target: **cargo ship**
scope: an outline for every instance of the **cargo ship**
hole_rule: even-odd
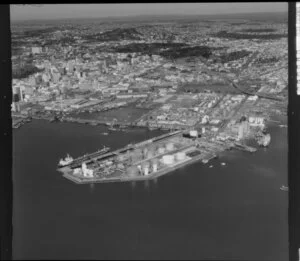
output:
[[[280,190],[284,191],[288,191],[288,187],[283,185],[280,187]]]
[[[58,166],[61,167],[67,166],[68,165],[72,163],[73,162],[73,158],[68,154],[67,155],[65,158],[66,159],[60,159]]]
[[[82,162],[87,160],[92,157],[96,157],[106,153],[111,149],[109,148],[104,146],[103,149],[97,151],[91,154],[82,156],[75,159],[73,159],[68,153],[65,159],[62,159],[59,161],[58,168],[62,168],[68,166],[72,164],[81,164]]]

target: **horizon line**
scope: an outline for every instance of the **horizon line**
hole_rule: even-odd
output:
[[[204,16],[228,16],[233,15],[231,16],[241,15],[262,14],[286,14],[288,17],[288,12],[286,11],[261,11],[263,12],[258,11],[256,12],[246,12],[236,13],[206,14],[165,14],[167,15],[162,14],[156,15],[158,14],[149,14],[131,15],[127,15],[105,16],[101,16],[95,17],[97,16],[87,17],[65,17],[57,18],[35,19],[14,19],[10,18],[11,23],[16,22],[20,22],[39,21],[45,21],[66,20],[70,20],[97,19],[116,19],[129,18],[150,17],[159,17],[182,16],[190,17],[195,16],[193,17]]]

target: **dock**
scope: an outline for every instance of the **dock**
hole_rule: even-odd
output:
[[[232,142],[228,141],[211,141],[205,138],[199,138],[195,139],[184,135],[183,131],[174,131],[163,135],[134,144],[130,144],[122,148],[110,152],[106,151],[95,152],[78,158],[68,165],[57,169],[64,175],[62,176],[77,184],[138,181],[149,180],[157,178],[172,172],[177,169],[198,161],[204,164],[217,157],[219,153],[232,148],[248,152],[254,152],[258,149],[246,145],[236,141]]]
[[[198,161],[207,162],[216,157],[217,154],[202,150],[197,147],[194,140],[182,136],[182,131],[175,131],[175,132],[164,134],[154,138],[141,142],[135,144],[131,144],[123,148],[110,152],[99,155],[97,153],[89,154],[75,160],[69,165],[59,168],[58,171],[62,172],[63,176],[69,180],[77,184],[101,183],[114,182],[119,182],[138,181],[155,179],[180,168]],[[79,174],[82,163],[86,164],[88,169],[93,171],[93,175],[88,177],[83,174]],[[156,151],[151,154],[142,156],[145,152],[152,149],[156,146]],[[136,169],[135,174],[127,171],[131,168]],[[136,171],[140,168],[140,172]],[[168,162],[169,158],[172,161]]]
[[[12,128],[17,129],[19,128],[26,123],[31,121],[32,120],[28,117],[24,117],[20,118],[13,117],[12,120]]]
[[[172,172],[178,169],[194,163],[201,160],[201,159],[205,159],[201,153],[201,157],[200,155],[192,158],[188,158],[185,160],[181,162],[176,163],[171,166],[170,166],[163,168],[156,172],[151,175],[135,177],[128,177],[124,176],[108,178],[98,178],[86,179],[81,177],[77,177],[69,173],[64,173],[63,176],[64,177],[77,184],[85,184],[100,183],[121,182],[128,182],[139,181],[152,180]],[[215,155],[206,155],[207,160],[209,160],[215,158]]]

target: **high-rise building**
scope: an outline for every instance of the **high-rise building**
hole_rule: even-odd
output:
[[[72,73],[74,72],[74,64],[71,60],[69,63],[68,61],[68,71]]]
[[[11,110],[14,112],[16,112],[16,106],[15,102],[12,102],[11,106]]]
[[[243,139],[244,135],[244,128],[243,124],[240,124],[238,128],[238,140],[239,140]]]
[[[22,102],[23,100],[23,91],[20,86],[14,86],[13,89],[13,94],[15,97],[19,97],[18,98],[17,102],[21,100]]]
[[[42,47],[33,47],[32,46],[31,51],[33,54],[38,54],[42,52]]]

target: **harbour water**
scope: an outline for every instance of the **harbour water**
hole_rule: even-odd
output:
[[[287,185],[287,128],[271,127],[272,140],[268,149],[260,148],[255,154],[237,151],[228,152],[204,165],[200,162],[184,167],[153,181],[129,183],[115,183],[84,185],[77,185],[64,178],[56,171],[57,161],[68,153],[74,157],[98,150],[105,145],[114,149],[159,135],[162,131],[152,131],[142,130],[126,132],[113,132],[106,136],[100,134],[107,131],[105,126],[91,126],[68,123],[51,123],[40,120],[35,120],[19,129],[13,131],[13,179],[14,183],[13,196],[13,259],[206,259],[249,260],[288,260],[288,193],[280,190],[281,185]]]

